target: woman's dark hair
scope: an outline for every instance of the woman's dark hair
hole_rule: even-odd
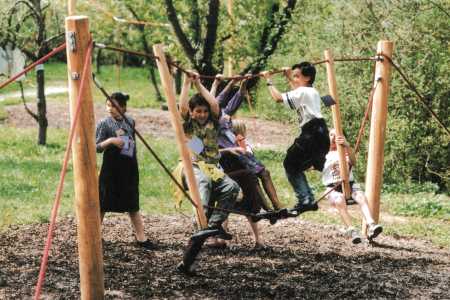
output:
[[[121,92],[115,92],[111,94],[111,98],[117,101],[118,104],[123,107],[127,105],[126,104],[129,99],[129,95]]]
[[[302,75],[310,77],[309,84],[311,85],[313,84],[315,80],[316,70],[314,66],[314,65],[309,62],[301,62],[301,63],[293,65],[291,68],[292,70],[296,69],[300,69]]]

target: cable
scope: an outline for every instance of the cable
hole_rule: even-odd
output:
[[[4,88],[5,87],[9,84],[14,81],[22,75],[27,73],[37,65],[38,65],[44,62],[61,51],[65,49],[66,45],[66,43],[64,43],[59,46],[44,56],[33,63],[17,74],[10,78],[6,81],[0,84],[0,89]]]
[[[408,79],[399,66],[396,65],[390,57],[382,53],[380,55],[387,59],[389,62],[397,71],[408,85],[410,89],[411,90],[416,94],[420,101],[439,124],[447,133],[450,137],[450,131],[443,123],[439,118],[435,112],[427,105],[424,98],[418,91],[414,84],[413,85],[409,79]]]

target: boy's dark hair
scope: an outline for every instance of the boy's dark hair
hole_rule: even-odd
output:
[[[292,70],[296,69],[300,69],[302,75],[310,77],[309,84],[311,85],[313,84],[315,80],[316,70],[314,65],[309,62],[305,62],[307,61],[296,64],[291,67]]]
[[[121,92],[113,92],[110,97],[115,100],[116,100],[119,105],[123,107],[127,105],[126,104],[129,99],[129,95]]]
[[[195,107],[200,106],[206,106],[208,109],[209,113],[211,113],[211,110],[210,105],[207,101],[207,100],[202,97],[199,93],[197,93],[191,97],[188,103],[189,107],[189,108],[191,111],[195,109]]]

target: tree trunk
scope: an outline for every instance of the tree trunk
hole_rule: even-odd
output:
[[[99,74],[101,73],[101,70],[102,50],[100,47],[97,52],[96,61],[96,73]]]
[[[157,99],[160,102],[165,102],[164,98],[163,98],[159,89],[158,83],[157,82],[155,73],[155,69],[153,65],[150,65],[149,67],[150,75],[150,79],[153,86],[155,90]]]
[[[45,85],[44,68],[36,70],[37,93],[37,102],[38,122],[39,126],[38,143],[40,145],[45,145],[46,141],[48,122],[46,115],[46,106],[45,89]]]

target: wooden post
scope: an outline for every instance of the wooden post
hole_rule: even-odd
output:
[[[182,127],[180,115],[176,105],[176,97],[174,92],[172,80],[166,60],[162,44],[156,44],[153,47],[154,54],[160,59],[156,60],[160,75],[163,88],[167,101],[168,108],[170,113],[171,122],[175,130],[176,138],[181,158],[182,158],[183,168],[186,177],[189,190],[192,199],[197,205],[196,214],[198,222],[203,229],[207,227],[207,220],[205,215],[200,197],[200,195],[194,174],[190,154],[185,143],[186,141],[185,135]]]
[[[68,16],[72,16],[75,15],[76,1],[77,0],[68,0]]]
[[[79,121],[75,130],[75,137],[72,147],[75,193],[75,202],[78,230],[78,244],[81,299],[103,299],[104,293],[103,263],[101,239],[101,226],[99,202],[97,170],[96,166],[95,125],[93,103],[91,91],[91,71],[90,60],[87,69],[87,76],[85,86],[80,90],[81,75],[84,65],[85,57],[90,38],[88,18],[83,16],[66,17],[67,62],[69,89],[70,109],[71,117],[75,111],[77,98],[80,92],[83,96],[81,109],[79,115]]]
[[[226,7],[227,5],[227,12],[230,18],[233,28],[234,30],[235,25],[233,11],[233,0],[227,0]],[[225,68],[226,72],[225,76],[232,76],[233,74],[233,60],[231,56],[230,55],[227,59],[226,67]],[[227,47],[230,51],[233,48],[234,38],[233,30],[232,29],[232,34],[230,39],[229,39],[227,43]]]
[[[339,102],[337,90],[334,67],[334,62],[333,55],[330,49],[324,51],[325,60],[327,60],[326,65],[329,90],[331,96],[335,100],[336,104],[332,106],[333,125],[338,136],[343,136],[343,134],[340,111],[339,106]],[[347,161],[346,156],[345,147],[341,145],[337,145],[337,149],[339,157],[339,161],[340,175],[343,181],[343,192],[346,199],[349,199],[351,196],[349,181],[349,170]]]
[[[369,142],[368,157],[366,176],[365,190],[368,201],[369,207],[375,222],[379,222],[379,217],[380,199],[384,161],[384,149],[385,135],[387,116],[387,103],[389,92],[389,85],[391,70],[391,63],[385,58],[381,61],[377,61],[375,68],[375,80],[381,78],[374,93],[372,110]],[[384,54],[392,59],[393,47],[393,42],[387,41],[379,41],[377,47],[377,55]],[[366,234],[366,227],[364,221],[362,231]]]

